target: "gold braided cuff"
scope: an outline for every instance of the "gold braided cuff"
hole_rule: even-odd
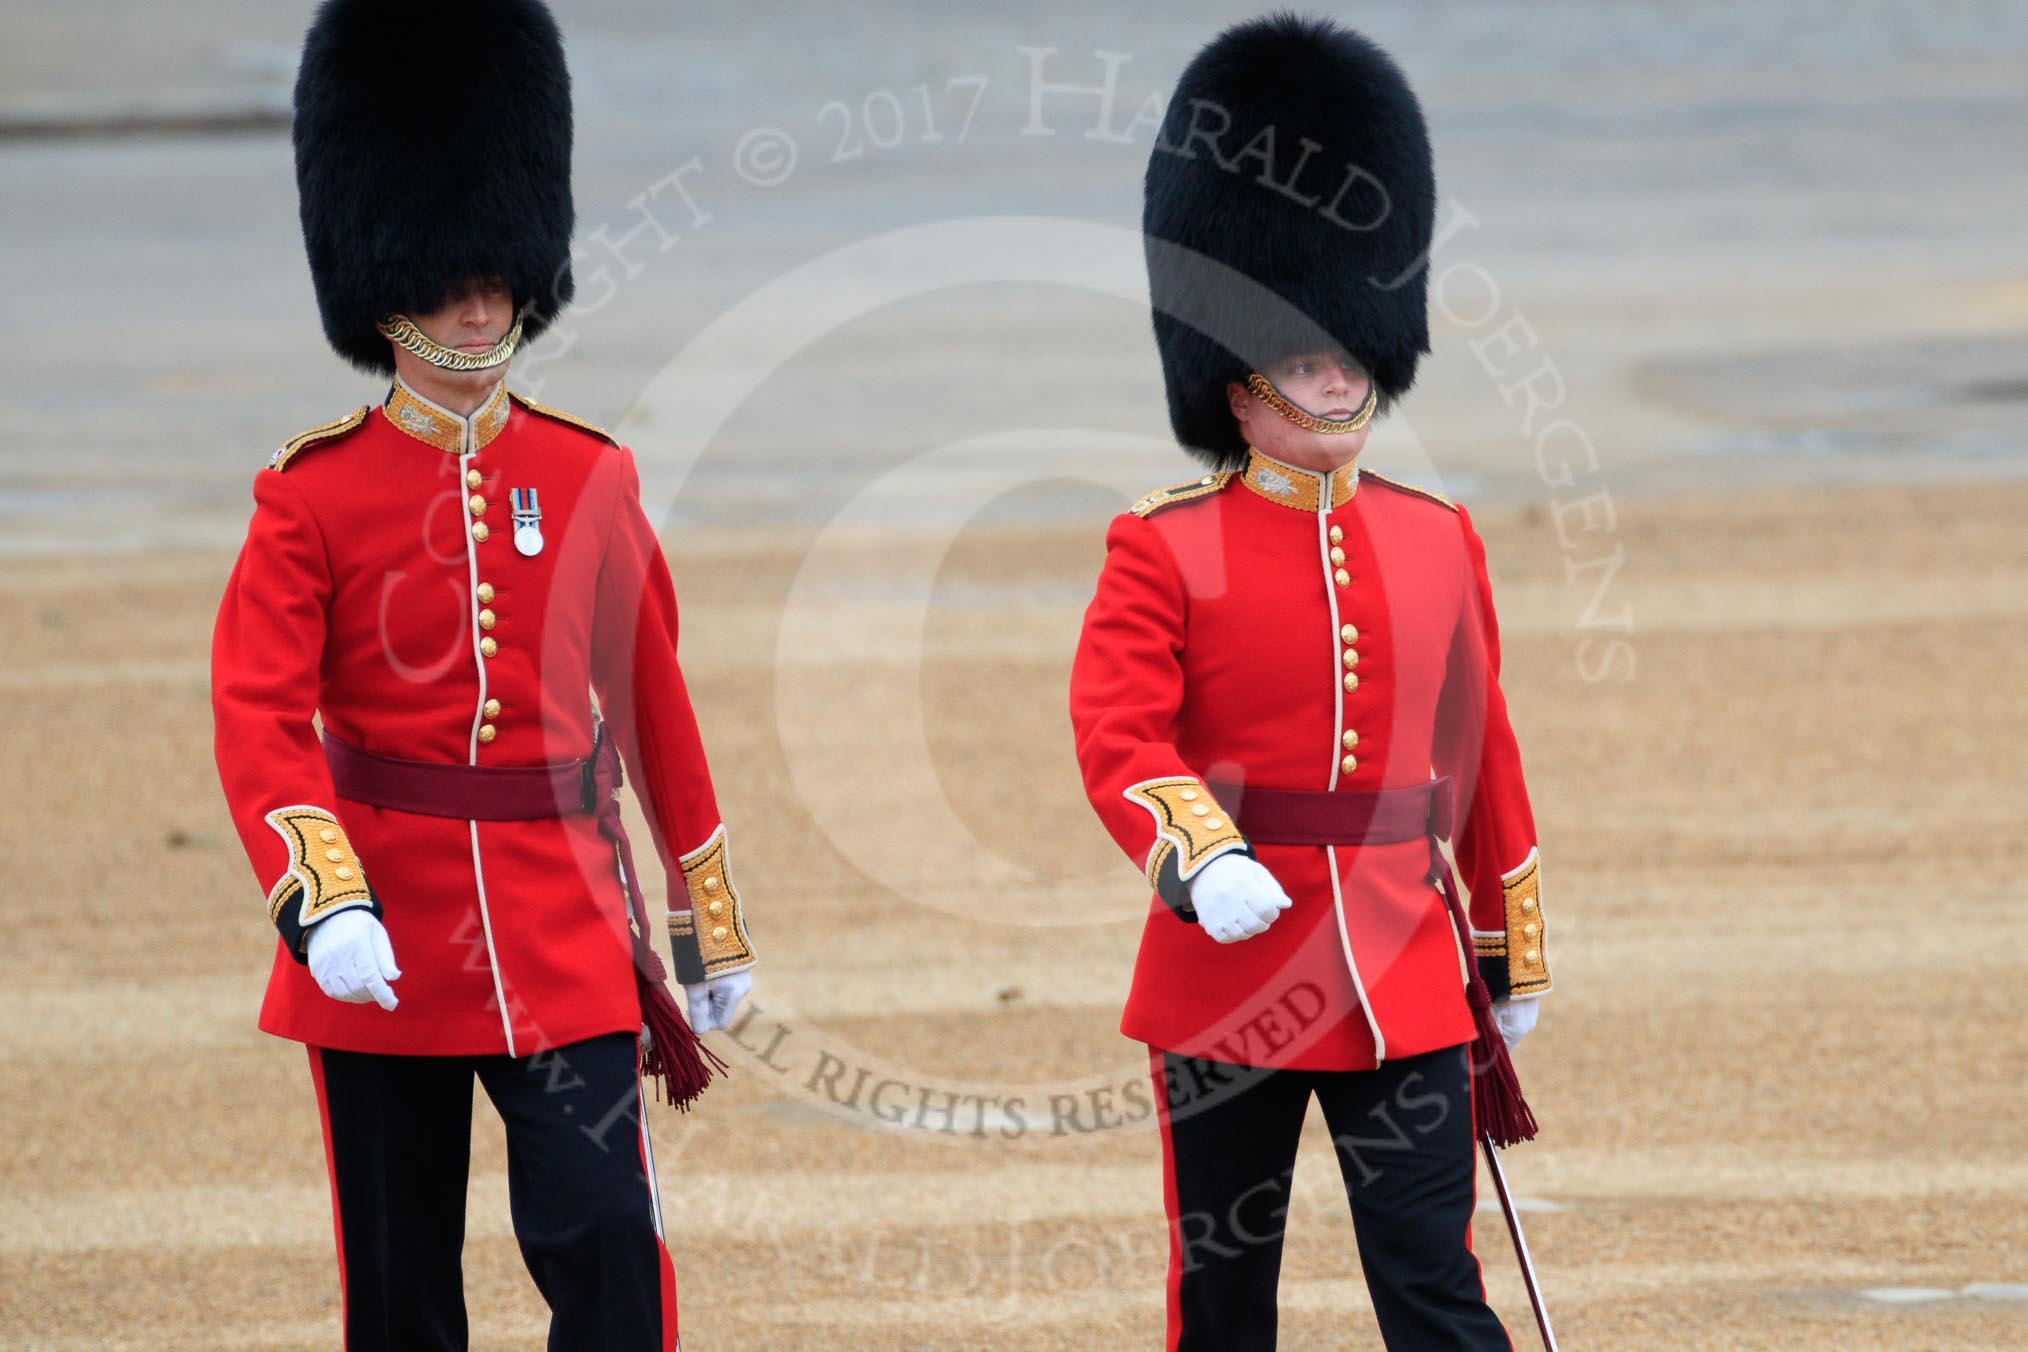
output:
[[[1546,937],[1539,895],[1539,854],[1533,847],[1522,865],[1501,876],[1506,926],[1505,947],[1511,997],[1538,995],[1548,990],[1551,984],[1544,941]]]
[[[1148,858],[1146,870],[1151,886],[1158,886],[1164,862],[1173,854],[1180,879],[1187,880],[1214,856],[1246,846],[1245,837],[1200,779],[1186,777],[1143,781],[1125,789],[1122,796],[1147,808],[1154,817],[1158,839]]]
[[[1361,408],[1353,417],[1342,420],[1331,420],[1308,413],[1283,396],[1268,378],[1256,371],[1248,375],[1247,387],[1254,396],[1286,420],[1309,431],[1331,435],[1351,433],[1367,426],[1377,407],[1377,388],[1369,379],[1369,391]]]
[[[706,976],[712,978],[752,966],[756,958],[744,923],[740,899],[729,875],[726,829],[721,822],[704,844],[681,856],[679,861],[690,904],[689,912],[671,911],[669,921],[672,940],[694,941]]]
[[[269,918],[281,933],[291,952],[301,960],[304,932],[314,924],[341,910],[363,907],[378,917],[380,906],[366,880],[361,865],[336,818],[326,809],[300,805],[273,810],[264,818],[282,837],[291,852],[289,865],[267,896]]]

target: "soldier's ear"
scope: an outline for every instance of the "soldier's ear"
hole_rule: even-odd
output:
[[[1253,402],[1253,397],[1244,385],[1238,382],[1228,382],[1226,388],[1229,407],[1234,417],[1244,423]]]

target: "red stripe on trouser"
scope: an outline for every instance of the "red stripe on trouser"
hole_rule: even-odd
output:
[[[673,1262],[662,1233],[663,1226],[657,1225],[657,1244],[662,1332],[660,1352],[676,1352],[680,1344],[677,1291]],[[658,1214],[657,1182],[648,1151],[646,1097],[642,1090],[641,1079],[637,1068],[636,1080],[640,1119],[637,1134],[637,1150],[640,1156],[643,1176],[650,1194],[649,1201],[652,1215]]]
[[[1182,1331],[1180,1292],[1183,1263],[1179,1205],[1169,1107],[1162,1051],[1151,1046],[1149,1052],[1163,1156],[1164,1204],[1170,1230],[1170,1252],[1166,1289],[1167,1323],[1165,1345],[1166,1352],[1174,1352],[1179,1345]]]
[[[331,1204],[341,1298],[341,1328],[349,1327],[344,1237],[329,1111],[328,1099],[320,1049],[305,1043],[318,1107],[331,1194]]]

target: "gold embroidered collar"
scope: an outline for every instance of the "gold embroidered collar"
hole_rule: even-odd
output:
[[[460,416],[414,392],[397,374],[383,407],[386,417],[397,428],[416,439],[454,455],[481,450],[494,439],[507,424],[510,407],[505,381],[498,382],[484,403],[469,416]]]
[[[1351,500],[1358,488],[1359,474],[1355,460],[1327,473],[1291,466],[1249,446],[1247,463],[1241,478],[1248,488],[1269,501],[1301,511],[1317,512],[1328,488],[1330,507],[1337,508]]]

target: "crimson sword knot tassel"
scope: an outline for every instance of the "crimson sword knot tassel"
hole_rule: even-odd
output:
[[[1467,999],[1472,1011],[1476,1034],[1471,1050],[1471,1070],[1474,1077],[1473,1110],[1475,1132],[1503,1149],[1535,1137],[1538,1127],[1525,1099],[1505,1041],[1492,1017],[1490,993],[1474,961],[1467,961]],[[1432,873],[1442,892],[1464,954],[1472,954],[1472,933],[1449,862],[1442,854],[1437,834],[1431,833]]]
[[[619,751],[603,721],[596,730],[589,789],[594,799],[597,829],[612,844],[622,870],[634,923],[629,924],[633,963],[643,1022],[649,1031],[649,1043],[640,1054],[641,1073],[655,1082],[657,1097],[686,1112],[706,1088],[714,1073],[729,1072],[728,1063],[699,1041],[668,990],[665,969],[646,934],[645,907],[623,821],[618,791],[623,779]]]

